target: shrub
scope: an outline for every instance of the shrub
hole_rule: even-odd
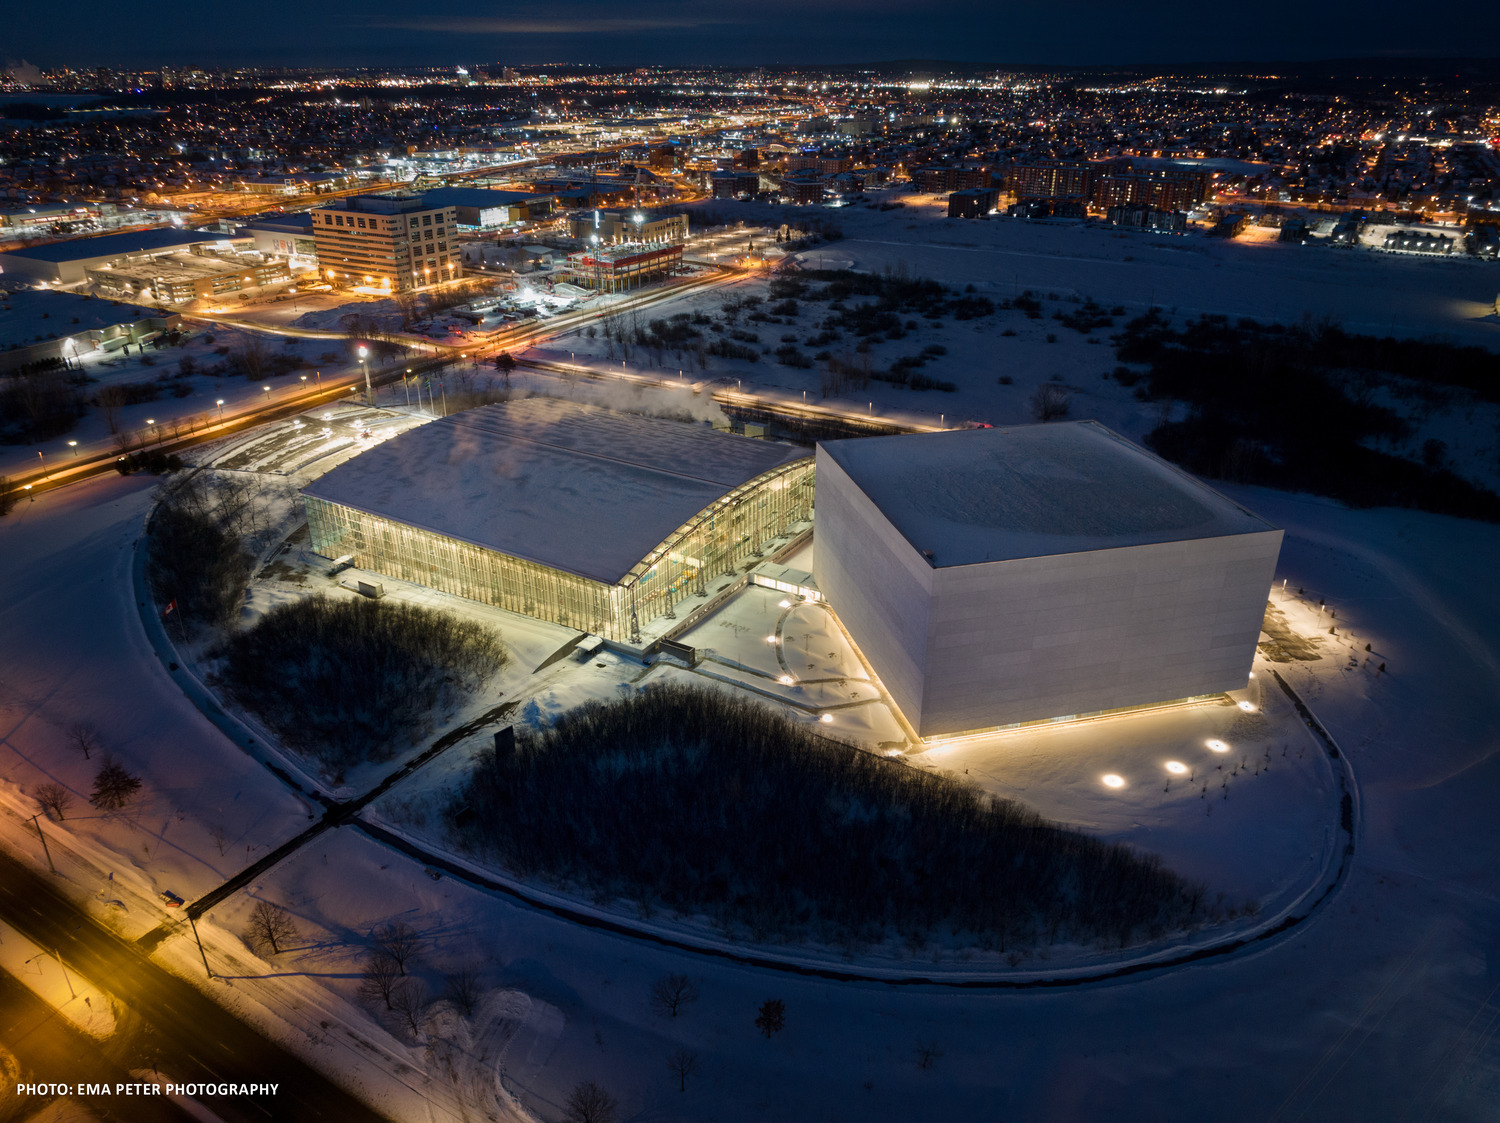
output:
[[[1203,917],[1203,890],[1164,870],[1157,860],[1050,823],[1023,806],[821,737],[803,724],[748,700],[671,684],[609,703],[593,702],[562,716],[549,730],[518,736],[516,749],[483,752],[452,806],[467,806],[461,841],[522,876],[537,876],[606,898],[625,896],[645,906],[708,914],[731,931],[747,931],[759,938],[813,935],[846,943],[941,926],[990,945],[1067,938],[1124,940],[1186,926]]]
[[[497,636],[478,624],[418,606],[360,599],[334,600],[317,596],[273,608],[255,626],[228,639],[221,675],[231,694],[268,724],[289,745],[339,769],[362,761],[387,759],[426,729],[432,714],[452,704],[505,663],[507,655]]]

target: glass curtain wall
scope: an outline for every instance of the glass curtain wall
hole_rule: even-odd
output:
[[[707,592],[707,580],[734,571],[748,559],[759,555],[768,540],[781,536],[812,515],[815,463],[808,457],[762,475],[723,497],[676,532],[642,561],[617,585],[609,585],[310,496],[304,497],[313,550],[329,558],[353,554],[359,567],[622,642],[638,638],[640,625],[660,615],[673,615],[676,604],[686,597]]]

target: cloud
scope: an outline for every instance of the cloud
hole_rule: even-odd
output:
[[[376,27],[405,30],[417,30],[467,34],[548,35],[594,35],[599,33],[701,28],[742,22],[734,19],[696,16],[664,17],[618,17],[559,19],[466,17],[445,19],[407,20],[375,23]]]

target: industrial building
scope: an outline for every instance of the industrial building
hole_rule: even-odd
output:
[[[192,244],[223,243],[227,249],[231,240],[223,232],[164,228],[150,230],[104,235],[16,249],[0,253],[0,275],[22,277],[51,284],[74,284],[84,281],[88,270],[115,263],[177,252]]]
[[[656,279],[673,275],[680,270],[684,248],[681,244],[627,243],[571,254],[567,257],[567,271],[573,284],[606,292],[627,291]]]
[[[1246,685],[1283,532],[1193,478],[1093,421],[831,441],[817,451],[818,508],[814,568],[817,586],[913,728],[926,739],[1214,695]]]
[[[811,516],[814,460],[795,446],[732,435],[695,424],[623,414],[555,399],[531,398],[473,409],[403,432],[330,471],[303,490],[314,551],[331,558],[350,555],[361,568],[613,639],[631,641],[648,620],[669,614],[684,597],[706,594],[708,580],[735,571],[774,538],[791,532]]]
[[[430,206],[419,193],[393,192],[347,197],[311,210],[320,272],[331,284],[341,287],[370,287],[398,292],[452,279],[459,275],[460,260],[455,210],[452,206]]]
[[[189,251],[139,258],[89,269],[85,277],[102,294],[114,297],[156,300],[168,304],[180,304],[203,298],[220,298],[251,288],[287,282],[291,277],[287,259],[258,253],[209,252],[199,245]]]
[[[27,289],[0,294],[0,371],[38,362],[60,359],[69,362],[97,354],[128,351],[132,345],[143,346],[180,327],[180,315],[80,294],[46,289]]]

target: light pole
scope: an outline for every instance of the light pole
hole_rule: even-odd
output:
[[[410,409],[410,384],[411,368],[407,368],[403,380],[403,387],[405,391],[407,404]]]
[[[373,406],[374,402],[367,362],[368,348],[362,344],[358,347],[358,357],[363,372],[367,395],[367,405]]]
[[[315,372],[318,388],[321,389],[321,370]]]
[[[156,433],[156,440],[159,441],[159,431],[156,427],[156,423],[154,419],[147,418],[147,425],[151,427]]]
[[[33,485],[29,484],[24,485],[24,489],[27,493],[29,502],[34,503],[34,496],[32,492]]]
[[[269,395],[271,389],[269,385],[263,385],[263,390],[266,396],[266,401],[269,402]]]
[[[78,440],[69,440],[67,443],[72,450],[75,457],[76,458],[78,454],[77,450]]]
[[[223,419],[223,413],[224,399],[217,399],[216,404],[221,422]]]
[[[38,450],[38,455],[44,475],[43,478],[45,480],[47,476],[44,456],[41,450]]]

